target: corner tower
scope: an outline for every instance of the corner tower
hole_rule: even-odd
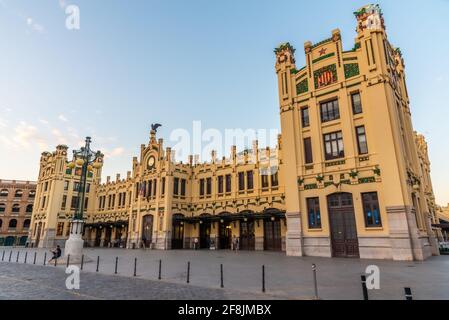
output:
[[[336,257],[353,257],[402,260],[422,260],[437,252],[428,216],[429,210],[420,173],[419,158],[415,142],[405,78],[404,63],[400,50],[392,46],[388,40],[382,11],[378,5],[368,5],[354,12],[357,22],[357,34],[352,50],[343,51],[341,35],[338,29],[332,31],[330,37],[314,44],[308,40],[304,45],[305,66],[297,69],[295,63],[295,50],[288,42],[275,49],[278,80],[280,113],[283,145],[285,151],[281,171],[285,179],[287,222],[287,254]]]

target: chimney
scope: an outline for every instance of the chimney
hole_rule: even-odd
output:
[[[106,183],[110,183],[111,177],[109,176],[107,176],[106,181]]]
[[[130,179],[131,177],[131,171],[127,171],[127,179]]]
[[[118,172],[116,175],[116,182],[119,182],[120,180],[120,175]]]

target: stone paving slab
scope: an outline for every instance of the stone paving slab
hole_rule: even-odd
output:
[[[85,253],[93,261],[84,265],[84,272],[90,273],[94,276],[114,274],[116,257],[118,257],[117,275],[127,277],[130,282],[137,279],[158,280],[159,260],[162,260],[162,282],[169,284],[186,284],[187,261],[191,262],[190,286],[220,290],[220,263],[224,268],[224,288],[252,295],[261,295],[261,270],[264,264],[266,269],[266,294],[262,295],[287,299],[311,299],[314,295],[311,266],[314,262],[318,268],[318,289],[320,298],[341,300],[362,299],[360,276],[370,264],[380,267],[380,290],[373,290],[369,292],[371,299],[381,299],[404,300],[404,287],[411,287],[415,299],[434,299],[445,300],[449,299],[449,256],[433,257],[423,262],[399,262],[379,260],[371,260],[303,257],[287,257],[284,253],[266,252],[243,252],[199,250],[174,250],[168,251],[150,250],[97,249],[85,249]],[[49,249],[0,248],[0,262],[3,250],[5,253],[4,261],[9,260],[9,252],[13,251],[11,262],[15,263],[19,251],[19,263],[23,263],[27,251],[27,263],[32,265],[35,253],[37,264],[42,265],[45,252],[49,256]],[[132,277],[135,257],[137,260],[137,278]],[[96,258],[100,257],[99,273],[96,272]],[[62,269],[64,265],[56,267]],[[51,265],[46,268],[55,268]]]
[[[255,300],[272,299],[276,297],[233,291],[225,289],[214,289],[182,284],[178,284],[144,279],[130,278],[85,272],[80,275],[80,290],[68,290],[65,286],[66,276],[64,269],[25,264],[21,264],[0,262],[0,300],[14,300],[18,299],[35,300],[120,300],[221,300],[235,299],[240,300]]]

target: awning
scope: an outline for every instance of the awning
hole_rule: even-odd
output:
[[[85,227],[95,228],[108,227],[120,227],[124,226],[124,227],[128,226],[128,221],[121,220],[119,221],[109,222],[105,222],[89,223],[85,224]]]
[[[261,213],[248,212],[244,212],[233,214],[206,215],[197,216],[191,217],[187,217],[179,215],[173,215],[173,222],[178,222],[193,223],[206,222],[231,221],[243,220],[248,219],[252,219],[256,220],[278,218],[285,218],[285,212],[275,210],[277,211],[265,211]]]

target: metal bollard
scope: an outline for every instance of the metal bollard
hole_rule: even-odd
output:
[[[97,261],[96,272],[100,271],[99,270],[99,262],[100,258],[101,257],[97,256]]]
[[[56,268],[57,264],[57,258],[55,258],[54,261],[54,265]]]
[[[185,282],[190,283],[190,260],[187,265],[187,281]]]
[[[16,263],[20,262],[19,261],[20,250],[19,252],[18,250],[16,258]]]
[[[137,258],[135,258],[134,261],[134,272],[133,276],[136,277],[137,265]]]
[[[161,271],[162,261],[160,258],[159,263],[159,269],[158,280],[161,280]]]
[[[3,250],[2,257],[2,263],[4,260],[5,250]]]
[[[220,264],[220,274],[221,274],[220,279],[221,283],[220,281],[220,287],[223,288],[224,288],[223,275],[223,264]]]
[[[34,253],[34,258],[33,263],[35,266],[37,256],[37,252]]]
[[[70,254],[68,254],[67,257],[67,261],[66,268],[68,268],[70,263]]]
[[[317,268],[316,264],[312,264],[313,277],[314,287],[314,300],[319,300],[318,291],[317,280],[317,276],[316,274]]]
[[[12,251],[10,251],[9,259],[8,262],[11,262],[12,255]]]
[[[28,253],[26,250],[25,255],[24,262],[26,265],[27,261],[27,253]]]
[[[367,287],[366,284],[366,277],[365,275],[361,275],[362,287],[363,295],[363,299],[365,300],[369,300]]]
[[[405,296],[406,300],[411,301],[409,300],[413,300],[412,291],[411,293],[411,288],[407,287],[405,287],[404,290],[405,292]]]
[[[81,270],[83,270],[84,260],[84,254],[82,254],[81,259],[80,271]]]
[[[44,259],[43,264],[45,267],[46,263],[47,252],[44,253]]]
[[[265,265],[262,265],[262,292],[265,292],[266,291],[265,284]]]
[[[118,257],[116,257],[115,262],[115,272],[113,273],[117,274],[118,261]]]

